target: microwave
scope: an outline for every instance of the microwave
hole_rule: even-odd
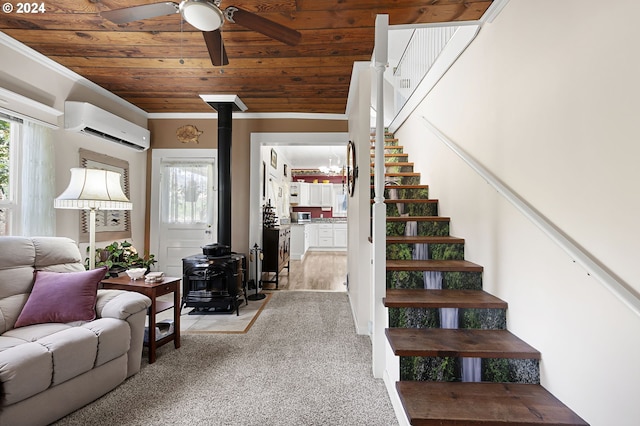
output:
[[[311,220],[311,212],[292,212],[291,215],[292,222],[297,223],[303,223],[310,222]]]

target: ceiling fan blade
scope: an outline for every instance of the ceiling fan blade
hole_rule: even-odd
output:
[[[179,9],[179,4],[174,2],[159,2],[161,3],[156,3],[130,7],[101,12],[102,17],[116,24],[122,24],[135,21],[178,13]]]
[[[297,31],[257,15],[252,12],[233,6],[231,6],[224,10],[227,17],[230,21],[240,24],[245,27],[292,46],[296,45],[300,42],[301,34]]]
[[[212,31],[202,31],[213,66],[219,66],[228,65],[229,61],[223,44],[220,29]]]

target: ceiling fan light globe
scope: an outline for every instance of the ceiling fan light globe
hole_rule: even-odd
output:
[[[203,31],[214,31],[220,28],[224,21],[224,16],[222,11],[210,0],[186,0],[181,2],[179,8],[184,20],[197,29]]]

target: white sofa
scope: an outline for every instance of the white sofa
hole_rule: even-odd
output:
[[[114,290],[95,290],[95,319],[66,322],[54,322],[23,325],[28,299],[32,309],[35,297],[29,299],[33,289],[35,294],[45,286],[43,277],[52,276],[63,286],[70,281],[70,277],[86,274],[79,249],[72,239],[57,237],[0,237],[0,382],[3,401],[0,406],[0,425],[46,425],[93,401],[116,387],[127,378],[140,371],[146,312],[151,303],[149,298],[138,293]],[[40,314],[42,306],[36,305],[36,314]],[[62,310],[69,310],[64,301]],[[38,283],[34,286],[34,277],[38,277]],[[63,275],[49,272],[73,273]]]

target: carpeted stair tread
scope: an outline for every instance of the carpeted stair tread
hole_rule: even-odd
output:
[[[540,352],[507,330],[479,329],[404,328],[389,328],[385,331],[392,350],[396,356],[439,357],[469,357],[492,358],[532,359],[541,359]]]
[[[464,308],[507,309],[508,303],[482,290],[441,290],[419,289],[387,289],[383,302],[384,306],[390,308]]]
[[[404,222],[415,221],[419,222],[423,221],[442,222],[450,222],[450,217],[440,216],[389,216],[386,218],[387,222]]]
[[[587,426],[586,422],[540,385],[509,383],[478,383],[401,381],[395,384],[411,426],[458,426],[503,425],[528,425]]]
[[[432,259],[422,260],[397,260],[387,259],[386,264],[386,271],[430,271],[453,272],[483,272],[483,266],[464,260],[436,260]]]
[[[465,240],[461,238],[450,236],[387,236],[387,244],[464,244]]]

